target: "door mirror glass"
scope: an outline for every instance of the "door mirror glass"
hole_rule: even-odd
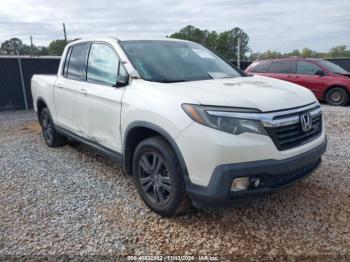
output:
[[[123,65],[119,62],[119,67],[118,65],[119,70],[117,80],[116,87],[123,87],[128,85],[129,83],[129,76],[125,69]]]
[[[323,76],[325,75],[323,71],[321,70],[317,70],[313,73],[316,75]]]

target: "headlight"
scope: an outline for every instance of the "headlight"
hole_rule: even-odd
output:
[[[259,120],[254,120],[242,118],[237,118],[229,117],[225,116],[225,112],[257,113],[258,111],[254,109],[228,108],[222,108],[206,106],[195,105],[189,104],[183,104],[182,107],[185,112],[196,122],[228,133],[238,135],[246,132],[256,134],[267,135],[266,131],[262,124]]]

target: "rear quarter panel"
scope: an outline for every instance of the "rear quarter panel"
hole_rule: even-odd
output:
[[[57,75],[34,75],[31,80],[31,87],[33,102],[33,106],[35,111],[37,111],[37,104],[39,100],[42,100],[48,107],[53,118],[55,114],[54,110],[53,95],[53,91],[56,80],[57,79]]]

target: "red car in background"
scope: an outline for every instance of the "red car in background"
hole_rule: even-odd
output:
[[[247,73],[262,75],[287,81],[303,86],[311,90],[319,100],[324,101],[331,105],[345,105],[348,103],[350,94],[350,73],[339,66],[327,60],[306,58],[284,58],[282,59],[259,60],[254,62],[244,71]]]

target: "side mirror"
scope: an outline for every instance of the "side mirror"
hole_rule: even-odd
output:
[[[129,83],[129,76],[127,72],[123,66],[122,67],[120,62],[119,61],[118,70],[117,82],[115,86],[116,87],[123,87],[128,85]]]
[[[118,87],[123,87],[128,85],[129,83],[129,77],[126,73],[126,75],[118,75],[118,77],[117,82],[115,86]]]
[[[323,71],[321,70],[316,70],[314,74],[320,76],[324,76],[325,75]]]

